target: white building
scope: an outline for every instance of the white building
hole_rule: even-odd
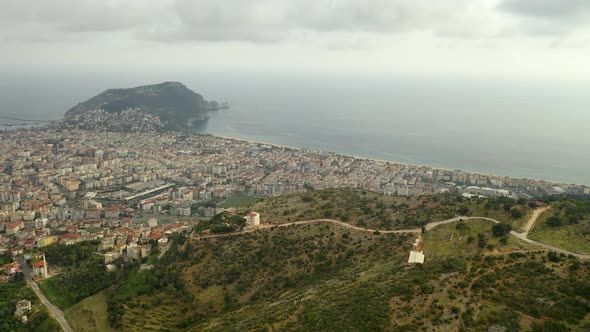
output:
[[[414,264],[418,263],[419,264],[423,264],[425,259],[425,256],[422,251],[418,252],[419,251],[410,251],[410,254],[408,259],[408,263],[410,264]]]
[[[259,213],[255,212],[250,212],[244,217],[246,220],[246,226],[249,227],[254,227],[259,225],[260,223],[260,217]]]
[[[164,236],[165,237],[160,238],[158,241],[158,246],[161,248],[165,248],[169,241],[168,238]]]
[[[14,314],[17,318],[21,319],[22,322],[25,323],[28,321],[27,313],[31,312],[32,309],[31,302],[25,299],[18,301],[16,305],[16,309]]]
[[[158,224],[158,220],[154,218],[152,218],[148,220],[148,225],[151,229],[151,227],[156,227]]]

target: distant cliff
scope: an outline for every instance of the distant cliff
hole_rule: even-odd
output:
[[[184,84],[177,82],[166,82],[158,84],[122,89],[110,89],[86,101],[75,106],[65,113],[65,123],[83,128],[114,130],[159,130],[163,129],[174,130],[188,129],[193,121],[207,120],[209,104],[202,96],[187,88]]]

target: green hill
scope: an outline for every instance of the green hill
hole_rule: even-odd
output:
[[[169,129],[176,129],[189,127],[191,121],[203,120],[208,118],[207,103],[202,96],[187,88],[184,84],[177,82],[165,82],[159,84],[120,89],[110,89],[86,101],[75,106],[64,114],[67,121],[79,121],[85,114],[102,110],[107,113],[120,113],[129,109],[135,109],[158,116],[162,122],[166,123]]]
[[[189,235],[171,235],[172,246],[160,260],[156,260],[152,269],[141,270],[138,263],[127,263],[116,272],[107,273],[92,257],[74,256],[83,260],[60,275],[65,293],[77,295],[77,300],[101,291],[100,296],[92,295],[66,311],[77,327],[87,330],[107,324],[118,330],[135,331],[183,330],[188,331],[586,331],[590,329],[590,262],[544,250],[513,236],[494,235],[491,221],[478,219],[445,224],[421,234],[391,234],[353,229],[331,223],[314,223],[278,226],[290,221],[331,217],[354,225],[385,230],[420,227],[427,222],[457,215],[490,216],[518,228],[531,212],[525,201],[505,199],[465,199],[448,195],[416,197],[397,197],[356,190],[340,189],[309,192],[265,199],[252,205],[261,214],[264,224],[271,220],[277,225],[252,232],[208,239],[207,228],[240,224],[242,212],[252,209],[242,208],[237,215],[221,215],[199,225]],[[426,257],[424,265],[409,265],[406,260],[417,236],[422,239],[421,249]],[[69,252],[86,252],[81,248],[67,248]],[[570,214],[584,211],[570,206]],[[522,212],[514,215],[514,208]]]
[[[540,331],[585,331],[590,325],[587,316],[590,312],[590,265],[578,259],[544,254],[514,239],[503,245],[492,239],[490,223],[475,221],[460,230],[462,236],[449,240],[448,234],[455,232],[455,225],[450,224],[430,232],[425,236],[427,260],[424,265],[412,266],[405,263],[414,238],[409,235],[382,235],[351,231],[331,224],[317,224],[277,228],[233,237],[203,240],[177,238],[178,244],[151,270],[133,272],[107,291],[110,322],[125,330],[256,331],[414,331],[422,330],[484,331],[491,327],[505,328],[509,331],[529,330]],[[477,238],[480,233],[491,240],[482,248],[468,238]]]

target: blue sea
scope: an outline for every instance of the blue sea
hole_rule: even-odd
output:
[[[199,128],[201,132],[373,158],[415,164],[524,178],[532,178],[590,185],[590,96],[581,82],[552,82],[381,74],[303,73],[241,71],[169,70],[144,68],[140,70],[102,68],[91,70],[2,70],[0,77],[0,115],[31,119],[58,119],[72,106],[112,87],[128,87],[167,81],[180,81],[209,100],[227,101],[232,108],[212,113],[208,122]],[[15,122],[0,119],[0,123]]]

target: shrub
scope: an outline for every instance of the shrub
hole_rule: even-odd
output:
[[[512,218],[518,219],[523,217],[524,216],[524,212],[521,208],[515,207],[511,209],[511,214]]]
[[[554,215],[547,220],[547,224],[552,227],[558,227],[563,225],[562,221],[560,217],[556,215]]]
[[[497,223],[499,224],[494,224],[492,227],[492,231],[493,235],[497,237],[501,237],[509,233],[512,229],[510,225],[505,223]]]

